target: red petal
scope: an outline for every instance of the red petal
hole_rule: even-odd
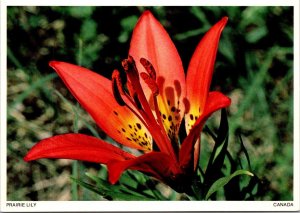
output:
[[[106,164],[109,160],[121,160],[130,159],[134,158],[134,156],[104,141],[97,138],[81,134],[66,134],[64,135],[60,135],[45,139],[34,145],[24,158],[25,161],[30,161],[42,158],[57,158],[72,159]]]
[[[107,164],[108,168],[109,176],[109,180],[113,185],[118,181],[122,173],[127,169],[136,170],[149,174],[158,179],[164,182],[169,178],[170,178],[172,174],[176,174],[179,172],[178,167],[175,166],[176,164],[169,155],[159,152],[151,152],[131,160],[121,161],[112,161]]]
[[[50,65],[57,72],[73,95],[83,107],[93,118],[99,126],[104,131],[111,137],[118,142],[127,146],[139,149],[150,149],[151,147],[152,140],[148,131],[141,122],[128,108],[120,106],[116,101],[113,94],[111,81],[89,70],[82,67],[63,62],[51,61]],[[134,133],[134,125],[139,127],[136,133],[139,136],[144,137],[145,133],[149,136],[147,138],[148,146],[146,147],[139,146],[137,138],[134,142],[130,135]],[[133,128],[129,128],[130,125]]]
[[[131,41],[129,54],[138,62],[140,58],[144,58],[151,62],[156,72],[158,87],[159,85],[159,91],[158,102],[161,113],[166,115],[166,117],[173,116],[173,125],[180,124],[184,111],[184,106],[182,101],[186,94],[185,77],[181,59],[174,44],[163,27],[148,10],[141,16],[133,32]],[[150,99],[151,91],[143,81],[142,86],[148,100]],[[137,63],[138,72],[144,72],[145,70],[143,66],[139,63]],[[171,124],[167,123],[165,125],[167,133],[170,128]],[[171,110],[172,108],[177,110]]]
[[[193,162],[194,146],[195,142],[196,144],[197,139],[199,139],[200,133],[205,123],[205,122],[212,113],[222,108],[224,108],[230,105],[231,101],[228,97],[219,92],[214,91],[209,93],[204,110],[202,114],[197,120],[195,124],[191,130],[189,134],[185,139],[181,147],[179,155],[179,159],[180,165],[189,168]]]
[[[188,114],[185,116],[187,133],[191,127],[195,123],[195,119],[191,118],[199,117],[203,112],[210,86],[216,57],[219,40],[221,33],[227,22],[228,18],[224,17],[209,30],[204,36],[198,45],[193,55],[188,68],[187,77],[187,99],[189,100],[190,108]]]

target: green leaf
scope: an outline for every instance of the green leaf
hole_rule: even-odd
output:
[[[120,24],[121,24],[123,30],[122,31],[118,38],[118,40],[120,43],[124,43],[127,42],[130,36],[131,32],[133,29],[135,25],[138,20],[138,17],[134,15],[127,17],[121,20]]]
[[[223,164],[228,143],[228,123],[226,111],[225,109],[222,109],[221,114],[221,118],[220,125],[218,130],[217,137],[213,137],[214,141],[215,141],[215,145],[209,160],[206,173],[207,177],[212,173],[215,173],[216,169],[218,172],[221,168]]]
[[[130,198],[126,199],[127,200],[131,200],[136,196],[142,200],[155,200],[156,198],[142,190],[138,190],[138,183],[133,184],[132,186],[133,182],[132,180],[131,183],[127,183],[128,179],[127,178],[125,182],[120,180],[120,183],[118,184],[113,185],[108,182],[109,181],[104,180],[101,178],[86,172],[86,176],[97,183],[97,188],[103,193],[104,191],[106,195],[110,195],[113,199],[119,199],[120,193],[122,197],[124,193]]]
[[[246,148],[244,145],[241,135],[239,135],[239,139],[241,144],[241,149],[244,153],[246,157],[249,169],[250,169],[251,172],[252,170],[251,163],[250,162],[250,158]]]
[[[108,189],[107,186],[106,186],[102,188],[98,186],[95,186],[77,179],[71,177],[72,180],[81,186],[102,196],[107,199],[118,200],[128,200],[126,201],[133,200],[142,201],[151,200],[155,200],[141,195],[135,194],[131,194],[124,191],[121,191],[121,186],[114,185],[110,185],[110,186]]]
[[[90,6],[85,6],[81,7],[65,7],[70,11],[68,11],[70,14],[72,16],[79,19],[90,17],[93,13],[93,11],[97,8]]]
[[[87,41],[93,39],[97,36],[97,23],[93,20],[87,19],[85,20],[84,20],[82,25],[80,31],[81,38],[85,41]]]
[[[222,187],[223,187],[233,178],[239,175],[244,175],[255,176],[252,173],[246,170],[238,170],[229,176],[225,177],[223,177],[219,179],[215,182],[212,185],[208,191],[205,198],[206,200],[214,193]]]
[[[266,26],[261,26],[249,32],[245,35],[246,40],[250,43],[255,43],[257,42],[268,34],[268,28],[267,30]]]

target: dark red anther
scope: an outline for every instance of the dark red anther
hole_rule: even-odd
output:
[[[139,78],[138,74],[138,70],[137,70],[135,62],[132,56],[128,56],[128,59],[124,59],[122,62],[122,65],[126,73],[128,74],[129,78],[137,78],[135,77]]]
[[[142,59],[141,57],[140,62],[148,73],[150,77],[154,80],[156,80],[156,72],[153,66],[147,59],[143,58]]]

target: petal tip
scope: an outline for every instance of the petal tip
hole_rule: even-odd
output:
[[[54,61],[50,61],[48,64],[49,66],[53,68],[59,63],[61,62],[53,60]]]
[[[227,23],[229,18],[226,16],[224,16],[220,21],[220,23],[222,27],[222,30]]]
[[[147,22],[148,24],[154,21],[155,20],[156,20],[155,16],[153,14],[150,10],[145,10],[147,11],[144,11],[140,17],[139,21],[140,20],[144,22]]]
[[[221,19],[223,22],[227,22],[229,18],[226,16],[225,16]]]
[[[153,16],[153,15],[150,10],[145,10],[142,15],[143,16],[149,16],[149,15]]]
[[[29,156],[29,153],[27,153],[25,157],[22,159],[26,162],[28,162],[32,160],[32,157]]]

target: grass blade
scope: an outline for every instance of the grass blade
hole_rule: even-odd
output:
[[[255,176],[252,173],[246,170],[237,170],[237,171],[230,175],[231,176],[223,177],[219,179],[215,182],[212,185],[208,191],[206,195],[205,200],[206,200],[214,193],[219,189],[222,187],[223,187],[233,178],[239,175],[244,175]]]

